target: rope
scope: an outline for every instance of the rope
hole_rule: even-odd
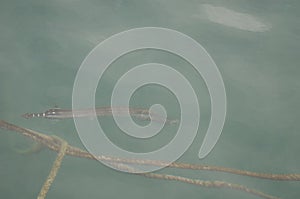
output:
[[[183,163],[176,163],[168,164],[163,161],[128,159],[118,158],[106,156],[99,156],[95,157],[89,153],[79,148],[68,145],[66,141],[58,137],[45,135],[32,130],[20,127],[2,120],[0,120],[0,127],[8,130],[15,131],[31,139],[44,145],[50,149],[58,152],[58,156],[54,162],[51,171],[40,192],[38,199],[44,199],[51,185],[54,180],[59,168],[60,168],[61,162],[65,154],[81,158],[96,159],[106,161],[113,165],[117,166],[120,168],[136,173],[132,168],[125,164],[134,164],[151,165],[166,166],[175,168],[199,170],[204,170],[225,172],[235,174],[267,179],[272,180],[285,180],[296,181],[300,180],[300,174],[278,174],[258,173],[244,170],[240,170],[229,168],[213,166],[199,165]],[[145,177],[178,181],[190,184],[207,187],[222,188],[229,188],[246,192],[267,199],[278,199],[278,198],[264,193],[257,190],[248,188],[242,185],[229,183],[222,181],[206,181],[178,176],[173,175],[150,173],[141,173],[135,175],[141,175]]]
[[[195,170],[201,170],[214,171],[246,176],[257,178],[272,180],[283,181],[300,181],[300,174],[281,174],[265,173],[261,173],[244,170],[242,170],[217,166],[204,165],[192,164],[176,162],[170,164],[166,162],[159,160],[151,160],[131,159],[127,159],[108,156],[96,156],[96,157],[89,153],[79,148],[68,145],[66,151],[66,155],[74,156],[75,157],[91,159],[112,162],[122,163],[143,165],[158,166],[164,166],[174,168],[186,169]],[[40,143],[54,151],[59,152],[60,148],[60,144],[58,143],[50,136],[45,135],[29,129],[23,128],[7,122],[0,120],[0,127],[4,128],[9,130],[18,132],[25,136],[30,138],[35,141]]]
[[[64,156],[66,152],[67,146],[68,148],[68,143],[60,138],[55,136],[54,138],[58,140],[60,142],[61,146],[58,154],[53,164],[50,172],[46,180],[43,185],[37,198],[38,199],[45,199],[48,192],[50,188],[50,187],[54,180],[57,174],[62,162]]]

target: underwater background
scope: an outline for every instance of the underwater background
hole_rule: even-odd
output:
[[[300,66],[300,2],[296,0],[279,1],[269,0],[232,0],[228,1],[214,0],[207,1],[193,0],[189,1],[169,0],[114,0],[106,1],[89,0],[85,1],[71,0],[38,1],[0,0],[0,119],[47,134],[59,135],[73,145],[83,147],[76,131],[73,120],[24,119],[20,115],[30,112],[42,112],[52,107],[71,108],[73,83],[78,69],[86,56],[97,44],[114,34],[133,28],[150,26],[174,29],[191,37],[201,44],[211,56],[219,68],[225,84],[227,97],[227,117],[221,137],[212,152],[201,161],[197,156],[210,119],[210,99],[205,83],[195,72],[191,66],[179,57],[168,53],[154,50],[143,50],[134,52],[122,57],[113,64],[99,83],[96,95],[96,106],[108,106],[114,84],[127,71],[134,66],[145,63],[154,62],[166,64],[181,72],[191,83],[198,97],[201,114],[200,127],[196,138],[191,146],[178,161],[189,163],[214,165],[266,173],[300,173],[300,127],[299,123],[300,113]],[[204,188],[177,182],[146,178],[116,171],[95,161],[65,156],[62,166],[46,198],[178,198],[240,198],[249,199],[260,198],[243,192],[227,189]],[[0,129],[0,198],[36,198],[40,189],[50,170],[56,155],[53,151],[45,149],[38,153],[25,155],[17,153],[16,149],[23,149],[32,145],[31,141],[16,133]],[[244,185],[284,199],[296,198],[300,197],[300,182],[273,181],[208,171],[194,171],[166,168],[156,173],[166,173],[206,180],[220,180]],[[176,132],[176,126],[166,126],[158,137],[153,139],[148,143],[138,141],[122,134],[111,117],[98,118],[109,138],[124,149],[140,151],[150,151],[162,146],[169,141]],[[170,118],[178,118],[180,111],[176,99],[168,89],[150,85],[141,88],[133,95],[130,106],[148,108],[153,104],[159,103],[164,105]]]

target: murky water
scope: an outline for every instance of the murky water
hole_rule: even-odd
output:
[[[174,55],[156,50],[146,50],[134,52],[122,57],[111,66],[98,86],[95,103],[99,106],[108,106],[113,87],[120,76],[134,66],[144,63],[153,62],[166,64],[178,70],[189,79],[198,96],[201,113],[201,120],[198,135],[188,151],[180,158],[180,162],[215,165],[268,173],[300,173],[299,143],[300,137],[299,117],[300,83],[299,79],[300,25],[299,2],[294,0],[284,1],[204,1],[125,1],[121,0],[103,1],[88,0],[83,2],[74,0],[50,1],[5,1],[0,2],[0,118],[16,124],[48,134],[55,134],[67,140],[71,144],[82,146],[72,120],[48,120],[38,119],[26,120],[20,116],[27,112],[41,112],[53,107],[71,108],[73,83],[79,66],[88,53],[99,43],[113,34],[136,27],[155,26],[174,29],[188,35],[204,46],[216,63],[223,77],[227,94],[228,108],[225,126],[219,141],[211,153],[204,160],[199,160],[197,155],[210,119],[210,102],[208,92],[204,82],[185,61]],[[150,179],[118,172],[108,168],[97,162],[70,157],[66,157],[47,198],[184,198],[256,198],[248,194],[233,190],[201,188],[176,182]],[[55,156],[53,152],[46,150],[30,155],[22,155],[15,152],[13,148],[25,148],[30,142],[14,132],[0,130],[0,198],[35,198],[48,174]],[[186,171],[175,169],[165,169],[161,172],[208,180],[221,180],[245,185],[285,199],[299,197],[300,182],[276,182],[213,172]],[[111,118],[100,119],[109,138],[123,148],[134,151],[150,151],[162,146],[174,136],[175,127],[166,127],[161,134],[147,142],[140,142],[122,134]],[[179,114],[178,104],[171,92],[158,86],[145,86],[135,93],[131,102],[132,106],[148,108],[152,104],[159,103],[163,104],[171,117],[176,118]]]

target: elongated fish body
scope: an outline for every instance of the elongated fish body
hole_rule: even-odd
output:
[[[82,109],[74,110],[57,108],[53,108],[46,111],[42,113],[27,113],[21,116],[28,119],[31,118],[37,118],[58,119],[64,119],[76,117],[90,117],[94,116],[94,112],[97,116],[109,116],[113,115],[113,112],[119,116],[125,116],[127,112],[129,112],[131,116],[135,117],[142,120],[153,120],[157,122],[163,122],[163,120],[159,115],[155,114],[151,114],[151,118],[148,109],[137,108],[117,107],[102,107],[98,108],[95,108],[95,112],[91,109]],[[178,120],[168,120],[167,118],[166,123],[170,124],[174,124],[178,123]]]

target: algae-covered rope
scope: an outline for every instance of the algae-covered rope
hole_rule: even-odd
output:
[[[114,162],[109,164],[124,171],[129,171],[127,172],[135,173],[135,175],[138,175],[143,176],[148,178],[152,178],[171,181],[176,181],[180,182],[194,185],[202,187],[213,188],[227,188],[235,190],[239,190],[265,199],[280,199],[280,198],[270,195],[255,189],[251,189],[245,186],[238,184],[230,183],[223,181],[209,181],[197,179],[194,179],[180,176],[174,175],[155,173],[138,173],[136,169],[133,168],[128,165],[121,163],[116,163]]]
[[[46,196],[50,188],[50,187],[54,180],[61,165],[62,161],[63,158],[66,152],[67,146],[68,148],[68,143],[62,139],[58,138],[60,137],[53,136],[53,138],[60,142],[60,149],[56,158],[53,164],[50,172],[46,180],[43,185],[37,198],[38,199],[45,199]]]
[[[96,159],[105,161],[110,162],[133,164],[147,165],[156,166],[165,166],[175,168],[195,170],[200,170],[215,171],[235,174],[238,175],[242,175],[252,177],[272,180],[293,181],[300,181],[300,174],[280,174],[264,173],[260,173],[244,170],[240,170],[232,168],[221,167],[217,166],[203,165],[192,164],[176,162],[169,164],[163,161],[146,160],[130,159],[119,158],[106,156],[101,156],[95,157],[91,154],[79,148],[68,145],[66,151],[66,155],[75,156],[75,157],[91,159]],[[60,144],[56,142],[54,138],[50,136],[42,134],[38,132],[28,129],[20,127],[2,120],[0,120],[0,127],[9,130],[18,132],[25,136],[26,136],[44,145],[50,149],[57,152],[60,150]]]
[[[198,186],[212,188],[228,188],[236,190],[238,190],[258,196],[262,198],[269,199],[280,199],[280,198],[270,195],[254,189],[251,189],[245,186],[238,184],[229,183],[224,181],[206,181],[197,179],[193,179],[174,175],[161,174],[153,173],[140,174],[146,177],[147,177],[172,181],[177,181]]]
[[[274,180],[300,180],[300,174],[263,174],[241,170],[237,170],[229,168],[210,166],[196,165],[184,163],[173,163],[169,165],[162,161],[144,160],[129,159],[117,158],[105,156],[101,156],[95,157],[89,153],[85,151],[75,147],[68,145],[65,141],[60,138],[55,136],[55,137],[42,134],[32,130],[20,127],[2,120],[0,120],[0,127],[6,129],[18,132],[46,146],[50,149],[59,153],[54,163],[50,173],[39,195],[38,199],[43,199],[46,195],[54,179],[61,164],[61,162],[65,154],[83,158],[103,160],[120,167],[132,168],[126,164],[160,165],[164,165],[170,167],[185,169],[206,170],[227,172],[236,174],[241,175],[245,175],[254,177],[263,178]],[[229,183],[222,181],[206,181],[178,176],[165,174],[146,173],[138,174],[147,177],[160,179],[180,181],[181,182],[200,186],[218,188],[229,188],[246,192],[251,194],[256,195],[262,198],[271,199],[278,199],[278,198],[264,193],[257,190],[248,188],[242,185]]]

